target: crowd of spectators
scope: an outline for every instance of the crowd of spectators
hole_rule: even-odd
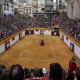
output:
[[[55,13],[51,16],[49,16],[45,17],[44,15],[40,16],[42,15],[37,15],[33,17],[20,15],[21,14],[16,14],[15,16],[9,15],[4,15],[6,14],[2,15],[0,13],[0,40],[3,39],[4,39],[9,36],[15,33],[16,32],[17,32],[23,29],[33,27],[38,27],[36,28],[40,27],[44,28],[43,27],[45,28],[46,27],[51,27],[55,25],[55,24],[59,24],[61,30],[62,30],[67,34],[72,37],[79,42],[80,42],[80,19],[74,19],[76,20],[72,19],[69,19],[69,18],[66,13],[62,12],[64,13]]]
[[[23,29],[33,27],[50,27],[50,17],[38,16],[33,17],[33,18],[29,16],[20,15],[18,12],[17,14],[13,16],[14,15],[9,14],[9,15],[4,14],[0,14],[0,40],[2,40],[17,32]]]
[[[49,16],[45,17],[44,15],[36,15],[35,17],[34,15],[33,22],[33,27],[43,27],[41,28],[51,27],[51,17]]]
[[[80,42],[80,19],[76,18],[78,19],[69,19],[69,18],[66,13],[62,12],[64,13],[57,14],[59,15],[55,14],[51,20],[51,23],[54,24],[59,24],[61,30],[62,30],[67,34],[72,37],[79,42]]]
[[[21,30],[26,29],[28,26],[29,21],[30,23],[30,18],[29,17],[25,17],[19,14],[14,16],[10,14],[9,15],[3,14],[5,15],[1,14],[0,15],[0,40],[2,40],[17,32]],[[24,21],[24,19],[25,19],[25,20]],[[29,24],[29,26],[30,26],[30,25]]]
[[[22,65],[17,64],[13,65],[10,67],[5,67],[4,65],[0,65],[0,80],[80,80],[80,67],[78,67],[74,68],[74,65],[76,65],[75,60],[75,59],[73,56],[71,60],[70,59],[71,65],[73,68],[70,67],[70,65],[69,65],[69,69],[67,70],[63,69],[61,65],[58,63],[51,63],[49,69],[48,70],[44,68],[41,68],[37,67],[33,69],[29,69],[25,67],[20,66]]]
[[[33,22],[33,18],[27,15],[22,15],[18,13],[15,15],[22,21],[26,24],[27,28],[28,28],[32,27]]]
[[[76,18],[78,19],[69,19],[69,18],[65,12],[61,13],[55,12],[54,14],[46,17],[42,15],[43,16],[39,15],[34,16],[34,18],[32,20],[32,26],[35,27],[51,27],[55,25],[55,24],[59,24],[61,30],[62,30],[67,34],[72,37],[79,42],[80,42],[80,19]]]

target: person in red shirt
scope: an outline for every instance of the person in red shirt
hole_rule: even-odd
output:
[[[72,57],[72,58],[69,63],[69,70],[74,71],[78,70],[77,69],[77,66],[75,57]]]
[[[45,44],[43,39],[42,37],[40,44],[42,46],[46,45]]]

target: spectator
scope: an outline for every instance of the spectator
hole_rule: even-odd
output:
[[[62,73],[62,80],[66,80],[67,73],[63,68]]]
[[[3,65],[0,65],[0,80],[1,80],[1,78],[3,70],[3,69],[7,68]]]
[[[2,75],[0,80],[9,80],[10,69],[8,68],[7,68],[2,71]]]
[[[78,67],[76,72],[76,76],[77,80],[80,80],[80,67]]]
[[[31,75],[31,74],[28,68],[25,68],[24,71],[25,75],[25,79],[29,79]]]
[[[40,69],[37,67],[36,67],[33,72],[34,77],[40,77]]]
[[[77,66],[75,57],[72,57],[69,63],[69,70],[74,71],[78,70],[77,69]]]
[[[54,63],[50,65],[50,80],[62,80],[62,66],[58,63]]]
[[[42,68],[40,68],[40,77],[41,77],[45,76],[43,74]]]
[[[12,65],[10,72],[9,79],[10,80],[23,80],[24,78],[24,72],[22,67],[20,66],[22,65],[17,64],[16,65]]]
[[[73,71],[69,71],[67,76],[66,80],[74,80],[74,75]]]

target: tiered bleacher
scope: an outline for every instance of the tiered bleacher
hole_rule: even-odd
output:
[[[80,42],[80,19],[76,18],[78,19],[69,19],[69,18],[65,12],[61,13],[55,13],[51,16],[46,17],[44,16],[40,16],[38,15],[36,16],[32,19],[31,20],[32,24],[30,24],[34,27],[40,27],[38,28],[43,27],[45,28],[46,27],[51,27],[55,25],[56,24],[57,25],[58,24],[61,30],[62,30],[67,34],[79,42]]]
[[[17,15],[14,16],[10,14],[9,15],[3,14],[5,15],[0,14],[0,40],[2,40],[17,32],[21,30],[26,29],[29,25],[30,27],[30,22],[29,24],[30,20],[29,22],[30,18],[29,17],[25,17],[20,15],[19,13],[17,17]],[[24,19],[25,19],[25,20],[24,21]],[[25,21],[26,21],[26,22],[25,23]]]
[[[61,30],[62,30],[67,34],[79,42],[80,42],[80,19],[74,19],[76,20],[72,19],[69,19],[66,13],[56,14],[56,13],[52,16],[45,17],[43,16],[36,16],[32,18],[28,16],[24,16],[19,14],[14,16],[10,15],[4,15],[6,14],[2,15],[0,13],[0,39],[4,39],[8,36],[15,33],[15,32],[19,31],[28,27],[40,27],[38,28],[42,27],[46,28],[44,27],[51,27],[56,24],[59,24]]]
[[[62,12],[64,13],[58,14],[60,15],[55,14],[52,19],[52,21],[51,19],[52,24],[59,24],[61,30],[62,30],[67,34],[79,42],[80,42],[80,19],[69,19],[69,18],[66,13]]]
[[[48,28],[46,27],[51,27],[51,22],[50,18],[51,20],[50,16],[47,17],[39,15],[37,16],[35,16],[33,22],[33,27],[41,27],[44,28],[42,27]]]

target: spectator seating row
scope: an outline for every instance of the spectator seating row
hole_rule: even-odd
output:
[[[0,65],[0,80],[80,80],[80,67],[77,67],[76,71],[68,70],[63,69],[61,65],[58,63],[53,63],[49,65],[51,66],[50,67],[49,70],[47,70],[44,68],[39,68],[37,67],[33,69],[23,68],[21,65],[17,64],[13,65],[10,67],[5,67],[4,65]]]

